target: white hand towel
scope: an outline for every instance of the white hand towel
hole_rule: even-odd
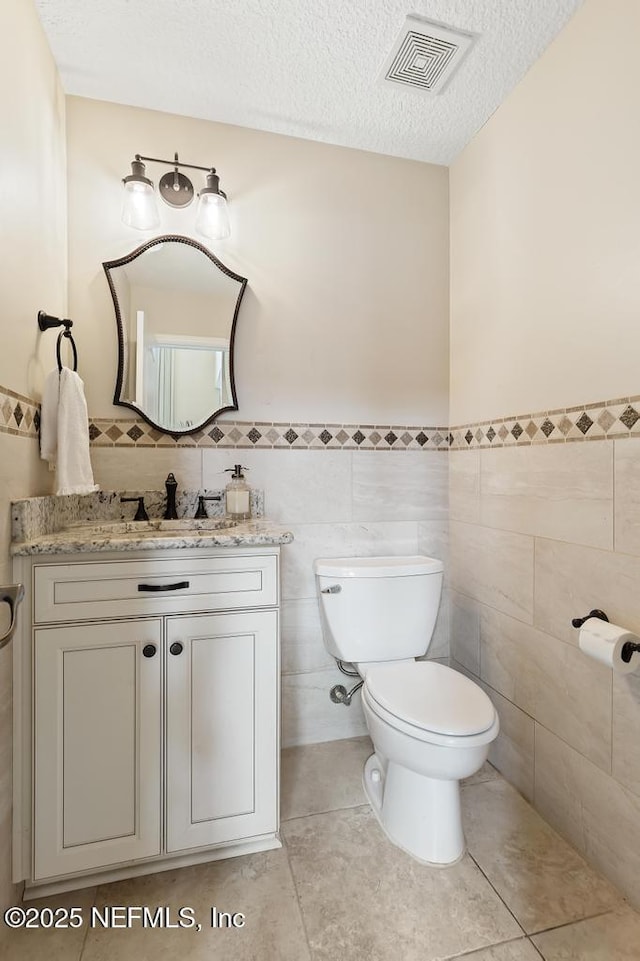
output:
[[[60,385],[57,426],[58,430],[57,479],[57,494],[84,494],[100,489],[94,482],[89,451],[88,413],[83,382],[76,372],[64,367],[60,373]]]
[[[40,448],[41,458],[49,462],[49,468],[52,472],[55,468],[57,452],[57,430],[59,383],[59,372],[57,367],[47,375],[44,386],[41,408],[40,439]]]
[[[94,482],[89,452],[88,414],[83,382],[76,372],[63,366],[62,371],[55,370],[47,377],[43,398],[42,424],[46,421],[45,433],[41,440],[41,453],[44,458],[55,464],[57,473],[56,494],[61,495],[90,493],[99,489]],[[58,380],[57,405],[56,400],[55,380]]]

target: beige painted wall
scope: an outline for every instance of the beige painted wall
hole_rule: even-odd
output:
[[[31,0],[5,0],[2,10],[4,26],[0,36],[0,85],[5,94],[0,101],[1,158],[0,197],[0,323],[3,348],[0,352],[0,385],[30,396],[39,396],[43,375],[53,365],[56,334],[39,334],[35,318],[39,308],[64,315],[66,304],[66,231],[64,101],[56,70]],[[11,499],[49,491],[51,482],[39,459],[37,440],[0,433],[0,584],[12,583],[8,551]],[[0,907],[4,907],[16,900],[11,880],[11,648],[0,652]]]
[[[635,49],[640,23],[640,8],[626,0],[589,0],[454,165],[451,174],[451,422],[458,424],[640,393],[640,289],[638,285],[640,190],[637,173],[640,64]],[[534,444],[516,448],[458,451],[449,453],[451,604],[451,652],[455,663],[482,683],[499,710],[502,730],[489,758],[557,828],[639,905],[637,882],[640,873],[640,684],[637,677],[621,677],[581,653],[570,619],[601,607],[614,622],[640,631],[637,584],[640,573],[640,441],[630,438],[589,443]]]
[[[0,352],[0,383],[28,396],[40,396],[44,376],[54,363],[55,335],[52,331],[40,334],[36,321],[37,310],[41,308],[52,314],[65,316],[67,288],[65,141],[64,132],[65,102],[55,66],[31,0],[6,0],[2,12],[5,26],[1,37],[0,79],[4,93],[0,107],[2,174],[0,181],[1,236],[0,289],[3,348]]]
[[[451,424],[462,423],[574,405],[639,393],[638,360],[640,353],[640,287],[637,280],[640,257],[640,180],[638,176],[640,129],[635,120],[638,114],[640,6],[630,0],[587,0],[544,55],[451,167]]]
[[[126,227],[120,222],[121,182],[135,153],[171,158],[177,149],[184,161],[216,165],[231,199],[232,239],[210,246],[227,265],[249,279],[237,333],[238,418],[282,421],[440,425],[447,423],[448,291],[448,171],[443,168],[183,117],[77,98],[67,99],[69,211],[70,313],[77,321],[77,340],[91,415],[111,416],[116,357],[115,321],[101,262],[127,253],[149,236]],[[162,227],[157,231],[193,234],[194,208],[177,213],[161,203]],[[148,172],[155,181],[167,168],[149,165]]]

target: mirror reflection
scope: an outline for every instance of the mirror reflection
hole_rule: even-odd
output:
[[[131,408],[158,429],[175,434],[191,433],[210,422],[223,411],[237,409],[233,370],[233,346],[236,320],[247,281],[227,268],[203,246],[187,237],[168,236],[153,239],[123,258],[103,264],[112,294],[118,327],[119,357],[114,403]]]

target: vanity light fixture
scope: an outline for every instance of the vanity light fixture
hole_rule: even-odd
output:
[[[219,188],[219,178],[214,168],[180,162],[176,152],[173,161],[135,155],[131,174],[123,179],[124,193],[122,220],[128,226],[142,230],[148,230],[160,226],[160,217],[153,183],[146,175],[145,162],[158,163],[174,167],[173,171],[164,174],[158,184],[158,191],[165,203],[174,208],[185,208],[192,203],[195,191],[191,180],[178,168],[186,168],[206,171],[206,186],[199,191],[195,227],[196,231],[212,240],[223,239],[231,236],[226,194]]]
[[[230,236],[230,226],[227,207],[226,195],[219,188],[219,178],[213,168],[207,173],[206,185],[200,192],[198,196],[198,206],[195,224],[195,229],[204,236],[213,239],[223,239]]]
[[[122,221],[128,226],[147,231],[160,225],[160,219],[152,181],[146,177],[146,170],[145,165],[137,155],[135,160],[131,163],[132,173],[123,179],[124,191],[122,213]]]

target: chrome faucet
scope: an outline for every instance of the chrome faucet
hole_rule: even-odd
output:
[[[164,519],[169,520],[177,519],[176,502],[177,482],[173,473],[170,472],[165,482],[166,492],[166,506],[164,515]]]

